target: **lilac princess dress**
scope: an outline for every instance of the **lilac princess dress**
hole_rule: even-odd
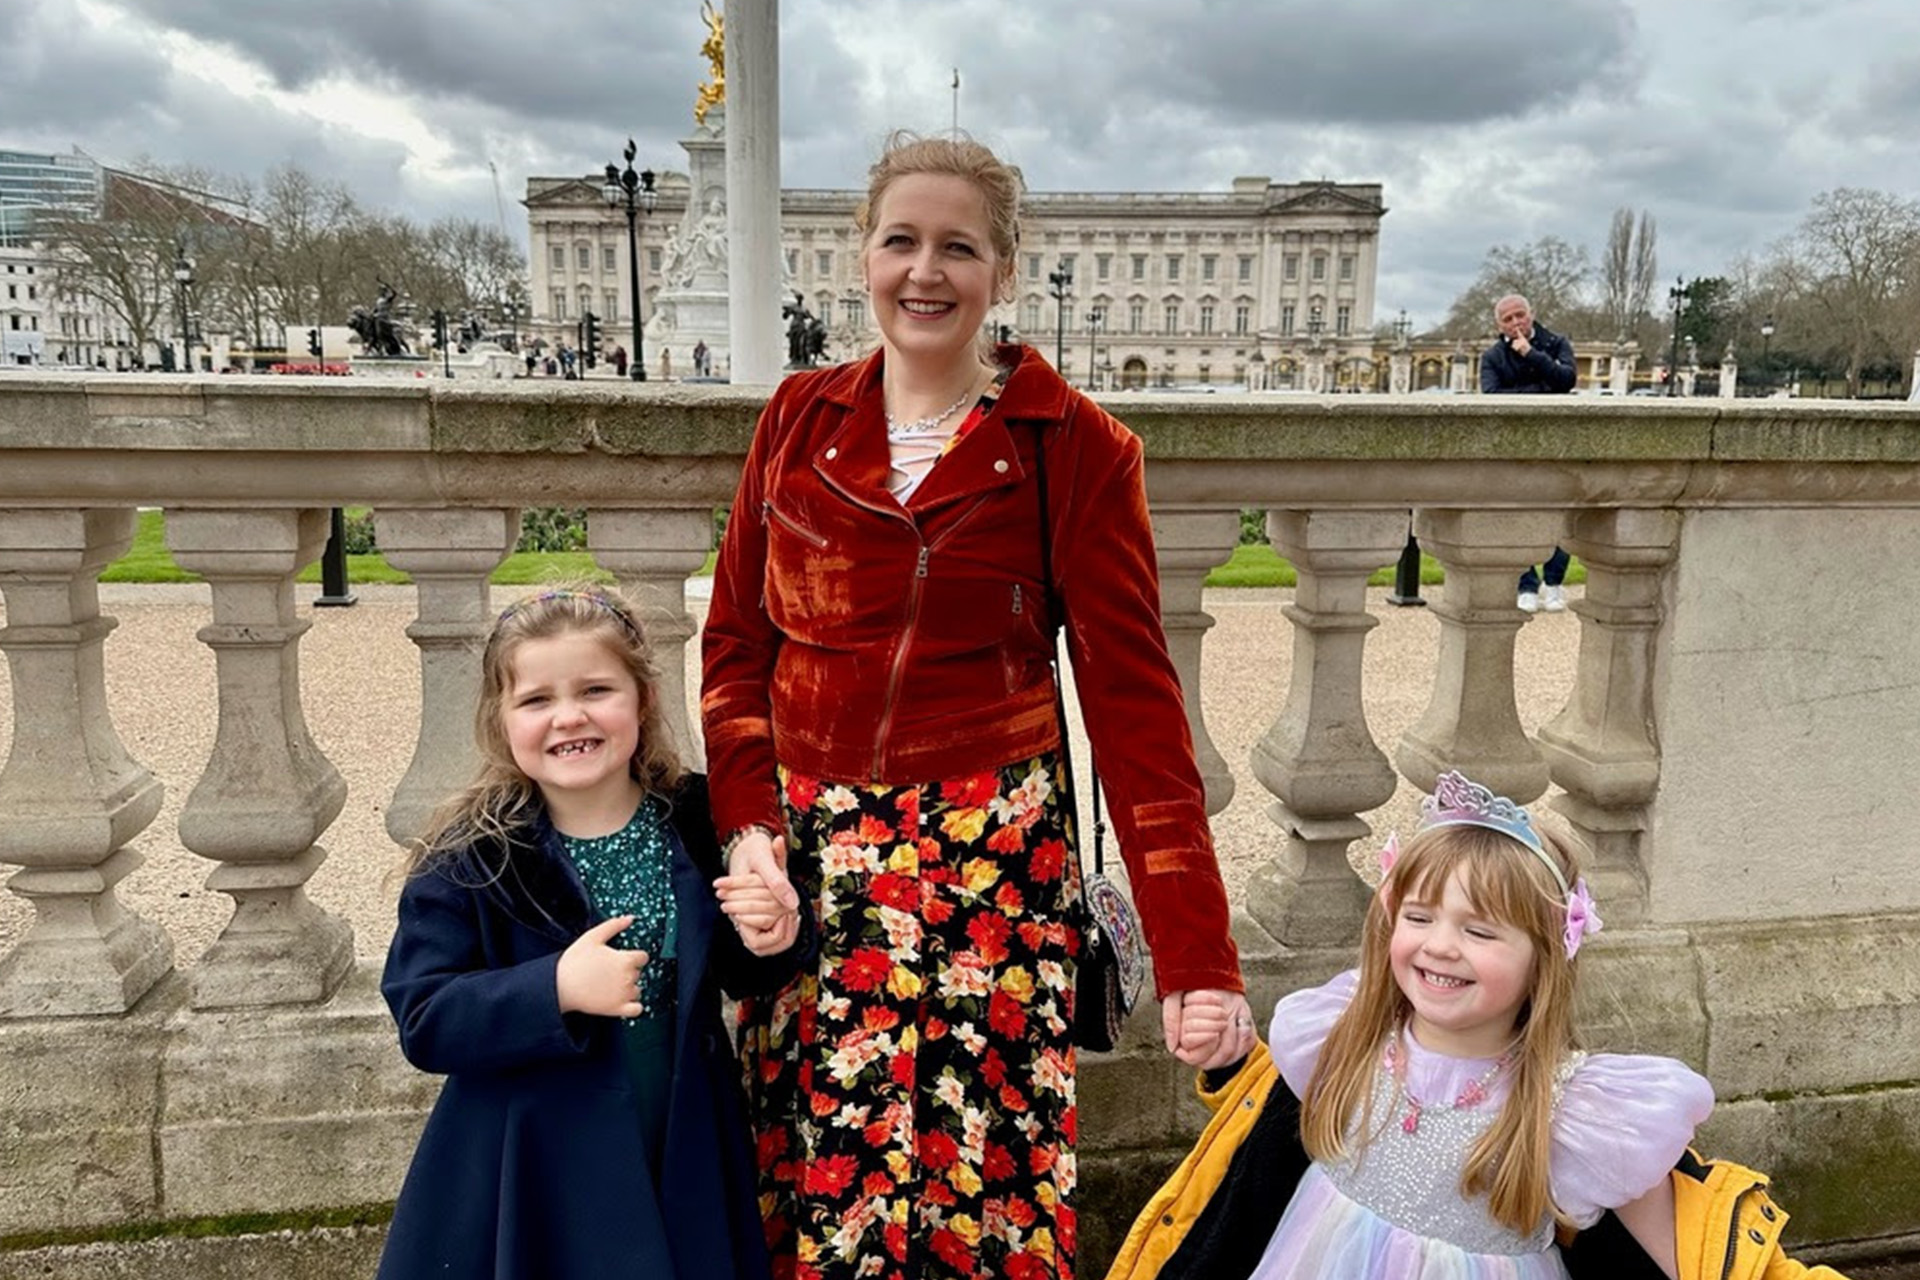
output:
[[[1396,1099],[1394,1077],[1384,1067],[1376,1079],[1372,1110],[1380,1134],[1361,1153],[1330,1164],[1317,1162],[1305,1174],[1253,1274],[1265,1280],[1565,1280],[1550,1215],[1523,1234],[1495,1222],[1484,1198],[1464,1199],[1457,1188],[1468,1152],[1494,1120],[1508,1093],[1508,1080],[1491,1059],[1459,1059],[1424,1049],[1408,1035],[1404,1037],[1406,1095],[1423,1101],[1409,1124],[1407,1099]],[[1577,1054],[1561,1069],[1551,1129],[1550,1189],[1553,1200],[1579,1226],[1591,1225],[1606,1210],[1634,1201],[1664,1179],[1713,1105],[1709,1082],[1674,1059],[1641,1055]],[[1271,1054],[1287,1087],[1302,1098],[1331,1026],[1351,1001],[1358,975],[1351,970],[1319,988],[1296,992],[1278,1003],[1270,1033]]]

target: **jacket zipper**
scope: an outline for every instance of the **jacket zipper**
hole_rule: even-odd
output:
[[[778,521],[787,529],[819,549],[825,549],[828,545],[828,540],[823,536],[799,524],[773,506],[770,499],[762,499],[763,522],[768,518]]]
[[[1740,1192],[1734,1200],[1721,1276],[1721,1280],[1728,1280],[1732,1273],[1741,1230],[1741,1206],[1748,1197],[1760,1189],[1759,1184],[1755,1183]]]
[[[922,542],[918,552],[906,617],[894,654],[881,716],[876,731],[871,780],[878,783],[882,778],[882,767],[896,702],[907,658],[916,627],[932,550],[953,535],[992,494],[981,494],[933,543]]]

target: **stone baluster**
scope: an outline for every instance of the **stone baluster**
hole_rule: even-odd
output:
[[[417,595],[417,615],[405,632],[421,652],[421,695],[418,737],[409,769],[396,788],[385,821],[389,835],[403,846],[422,832],[435,807],[471,782],[477,765],[473,726],[481,682],[481,650],[493,620],[488,579],[517,542],[520,514],[512,509],[381,509],[375,515],[378,545],[388,563],[413,577]]]
[[[1201,608],[1206,575],[1230,558],[1240,530],[1237,510],[1181,510],[1155,506],[1151,512],[1161,590],[1161,617],[1170,655],[1181,682],[1188,721],[1205,790],[1207,813],[1216,815],[1231,801],[1235,786],[1230,769],[1212,741],[1203,716],[1202,652],[1205,635],[1216,620]]]
[[[704,758],[689,714],[685,675],[687,643],[698,631],[686,606],[686,579],[703,565],[711,545],[713,525],[711,508],[692,509],[592,510],[588,518],[588,547],[598,563],[614,574],[624,592],[635,602],[644,632],[654,652],[668,723],[689,764]]]
[[[328,999],[352,966],[351,929],[307,899],[303,886],[327,855],[316,841],[344,806],[346,785],[309,736],[300,703],[298,640],[311,624],[295,617],[294,573],[318,557],[328,535],[327,510],[226,510],[169,510],[166,543],[178,563],[211,583],[213,621],[197,634],[216,656],[218,691],[216,736],[209,764],[185,803],[178,830],[186,848],[220,863],[206,884],[235,898],[235,914],[199,964],[189,972],[191,1000],[199,1008],[297,1003]]]
[[[1374,570],[1397,559],[1407,539],[1408,515],[1403,511],[1272,511],[1266,521],[1274,548],[1294,565],[1299,579],[1293,602],[1283,608],[1294,629],[1291,681],[1283,711],[1252,751],[1253,775],[1277,798],[1267,812],[1288,838],[1283,858],[1255,871],[1248,888],[1248,912],[1270,935],[1292,947],[1348,945],[1359,934],[1369,890],[1347,862],[1348,845],[1372,830],[1358,815],[1390,800],[1397,783],[1395,772],[1368,730],[1361,692],[1365,635],[1379,623],[1366,609],[1366,580]]]
[[[1654,730],[1653,673],[1661,610],[1662,576],[1676,558],[1681,518],[1674,510],[1589,510],[1574,515],[1564,546],[1583,561],[1588,575],[1585,594],[1570,606],[1582,621],[1576,680],[1566,707],[1539,733],[1539,743],[1554,781],[1567,792],[1552,801],[1589,845],[1588,875],[1612,925],[1644,922],[1648,908],[1647,882],[1640,848],[1660,774],[1660,753]]]
[[[121,906],[114,886],[143,861],[127,843],[153,820],[162,803],[163,785],[127,754],[112,724],[105,688],[103,644],[117,622],[99,612],[97,574],[132,545],[134,513],[128,509],[0,510],[0,588],[8,610],[0,641],[11,672],[13,736],[5,770],[0,772],[0,860],[21,866],[7,886],[35,906],[36,922],[18,946],[0,962],[0,1016],[115,1014],[128,1009],[173,966],[172,943],[162,928]]]
[[[1561,512],[1520,510],[1425,510],[1416,512],[1414,530],[1423,549],[1444,565],[1446,581],[1432,610],[1442,626],[1432,698],[1421,720],[1401,739],[1396,758],[1401,774],[1429,793],[1440,773],[1456,768],[1499,793],[1525,804],[1543,793],[1549,781],[1545,761],[1520,726],[1513,688],[1515,638],[1528,616],[1516,607],[1516,583],[1526,565],[1540,562],[1558,540],[1565,517]]]

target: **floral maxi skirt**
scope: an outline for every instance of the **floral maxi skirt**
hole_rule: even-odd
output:
[[[1077,886],[1068,836],[1072,817],[1057,787],[1057,759],[1049,755],[979,774],[914,786],[843,785],[780,771],[793,844],[788,869],[816,912],[822,942],[818,963],[775,997],[744,1001],[740,1011],[761,1201],[776,1280],[948,1277],[1071,1278],[1075,1234],[1075,1059],[1070,1037],[1074,964],[1081,940],[1072,913]]]

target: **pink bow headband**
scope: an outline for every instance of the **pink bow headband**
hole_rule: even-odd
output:
[[[1565,904],[1564,942],[1569,959],[1576,955],[1586,937],[1601,932],[1603,925],[1584,877],[1577,877],[1571,886],[1557,859],[1546,850],[1525,808],[1452,770],[1439,776],[1433,794],[1422,801],[1419,830],[1456,825],[1470,825],[1498,831],[1525,847],[1549,870]],[[1383,878],[1390,873],[1400,853],[1397,832],[1391,832],[1378,856]]]

